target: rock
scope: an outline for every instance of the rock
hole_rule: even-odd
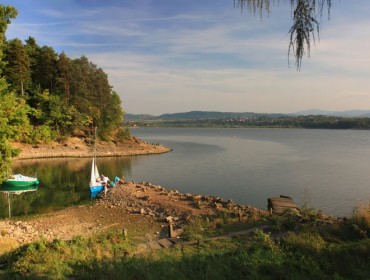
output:
[[[200,195],[196,195],[192,196],[192,199],[194,202],[199,201],[201,200],[202,196]]]
[[[217,209],[223,208],[222,207],[219,203],[215,202],[214,201],[213,207]]]
[[[235,204],[230,198],[227,202],[228,206],[229,205],[235,206]]]

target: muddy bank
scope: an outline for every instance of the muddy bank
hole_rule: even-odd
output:
[[[56,158],[59,157],[91,157],[94,152],[94,144],[79,138],[71,138],[61,143],[57,142],[53,142],[49,144],[39,145],[35,145],[20,143],[12,143],[13,147],[17,148],[21,151],[19,155],[16,159]],[[135,137],[133,137],[123,142],[105,142],[99,141],[96,147],[96,155],[100,157],[108,157],[123,156],[138,155],[157,154],[169,152],[171,149],[167,147],[159,145],[153,145],[145,142]]]

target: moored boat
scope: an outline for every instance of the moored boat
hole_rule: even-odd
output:
[[[100,181],[100,178],[97,166],[94,158],[93,157],[92,164],[91,175],[90,182],[89,187],[90,185],[90,198],[93,198],[97,196],[100,192],[104,190],[103,182]]]
[[[96,145],[97,131],[97,127],[95,127],[94,146],[94,156],[92,160],[92,164],[90,180],[90,185],[89,183],[90,191],[90,197],[91,199],[96,197],[100,192],[104,190],[104,186],[102,181],[101,180],[96,162]]]
[[[38,185],[40,183],[38,179],[34,177],[30,177],[19,174],[16,174],[11,176],[2,184],[9,186],[17,187],[30,186]]]

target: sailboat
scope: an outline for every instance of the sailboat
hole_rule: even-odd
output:
[[[104,188],[103,182],[100,179],[100,177],[98,169],[96,162],[96,136],[97,128],[95,128],[94,150],[94,156],[92,160],[92,164],[90,182],[89,186],[90,188],[90,198],[95,198]]]
[[[92,160],[91,176],[90,181],[89,187],[90,185],[90,198],[93,198],[97,196],[97,194],[104,190],[104,187],[101,181],[95,159],[94,157]]]

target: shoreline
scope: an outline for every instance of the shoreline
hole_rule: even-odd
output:
[[[52,142],[48,144],[25,144],[16,142],[12,143],[12,146],[20,150],[20,154],[12,160],[34,159],[49,158],[86,158],[91,157],[94,153],[94,145],[80,138],[72,137],[63,142]],[[111,157],[132,156],[141,155],[160,154],[169,152],[173,149],[160,145],[155,145],[147,143],[146,142],[135,137],[131,137],[123,142],[110,142],[100,141],[96,146],[96,157]]]
[[[126,182],[109,189],[106,197],[102,194],[90,204],[84,204],[76,206],[70,206],[60,210],[27,216],[0,219],[0,247],[4,246],[4,250],[11,250],[28,243],[37,241],[41,237],[49,241],[56,239],[69,240],[78,235],[87,236],[100,233],[110,229],[126,229],[133,238],[143,241],[150,239],[155,240],[168,236],[168,228],[170,224],[176,227],[176,231],[182,231],[191,219],[198,217],[203,217],[220,224],[222,215],[226,215],[231,218],[242,221],[257,221],[262,217],[268,215],[267,211],[247,205],[238,204],[223,198],[206,195],[184,193],[147,182],[136,183],[132,182]],[[0,250],[0,254],[5,253]]]

